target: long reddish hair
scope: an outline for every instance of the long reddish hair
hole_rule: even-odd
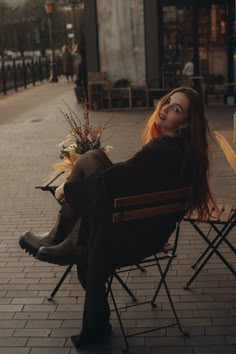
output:
[[[161,136],[161,131],[155,123],[158,116],[163,106],[174,93],[179,92],[184,93],[189,100],[190,106],[187,119],[189,124],[188,127],[188,134],[186,134],[186,140],[188,153],[192,161],[192,197],[190,211],[196,210],[197,213],[200,218],[205,217],[209,214],[210,206],[216,207],[215,202],[210,190],[209,183],[209,141],[210,133],[207,119],[206,119],[204,103],[198,92],[189,87],[180,87],[175,89],[163,97],[159,102],[155,110],[148,121],[142,136],[142,140],[144,144],[148,143],[152,139]]]

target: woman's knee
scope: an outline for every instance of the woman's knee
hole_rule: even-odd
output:
[[[80,178],[85,178],[101,170],[103,170],[111,166],[112,166],[112,162],[102,150],[95,149],[89,151],[84,154],[82,154],[76,162],[72,170],[69,180],[71,181]]]

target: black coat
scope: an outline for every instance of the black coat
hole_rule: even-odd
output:
[[[125,162],[117,163],[110,167],[91,176],[65,185],[65,198],[73,209],[76,209],[79,214],[89,216],[94,219],[102,220],[109,234],[109,240],[112,240],[112,248],[106,251],[110,253],[114,248],[114,253],[112,257],[113,262],[118,263],[124,263],[130,256],[130,263],[134,259],[142,257],[167,240],[175,227],[176,218],[160,218],[150,221],[130,222],[123,226],[112,225],[112,214],[114,198],[118,197],[145,193],[175,188],[185,186],[191,184],[191,163],[186,150],[186,139],[183,135],[172,138],[167,136],[153,140],[142,148],[135,156]],[[133,248],[134,243],[137,246]]]
[[[89,226],[89,235],[81,235],[82,244],[86,238],[87,254],[78,267],[79,278],[86,291],[85,307],[83,328],[90,331],[97,330],[96,323],[106,322],[109,317],[109,312],[105,297],[105,290],[104,285],[110,273],[116,266],[136,263],[140,259],[150,255],[159,250],[162,245],[166,242],[175,228],[177,217],[162,217],[147,221],[135,221],[120,225],[112,225],[113,202],[116,197],[132,195],[164,190],[191,185],[191,160],[186,145],[186,135],[180,135],[173,138],[168,136],[154,139],[143,147],[135,156],[125,162],[117,163],[106,169],[84,179],[67,183],[64,188],[66,201],[81,215],[86,216]]]

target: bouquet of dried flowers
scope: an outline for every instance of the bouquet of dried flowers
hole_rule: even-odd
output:
[[[82,154],[90,150],[97,149],[102,149],[105,153],[109,153],[113,146],[102,147],[102,136],[104,131],[108,126],[110,120],[105,123],[94,126],[90,123],[89,118],[89,112],[87,106],[87,102],[85,99],[83,103],[83,107],[84,117],[83,115],[84,122],[82,122],[77,114],[66,104],[69,113],[65,113],[61,110],[60,110],[63,115],[68,123],[71,129],[70,134],[66,136],[65,140],[58,145],[61,149],[60,158],[63,159],[63,162],[53,164],[52,167],[56,170],[64,171],[71,170],[75,162],[79,157]]]

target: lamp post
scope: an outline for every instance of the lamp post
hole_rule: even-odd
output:
[[[77,3],[77,1],[75,0],[70,0],[72,15],[73,30],[74,36],[74,42],[77,41],[77,30],[75,16],[75,7]]]
[[[54,10],[54,2],[52,1],[47,1],[45,5],[45,9],[48,16],[49,33],[51,50],[52,50],[52,54],[50,58],[50,74],[49,81],[52,82],[58,82],[57,73],[57,69],[56,64],[54,47],[53,34],[53,23],[52,19]]]

